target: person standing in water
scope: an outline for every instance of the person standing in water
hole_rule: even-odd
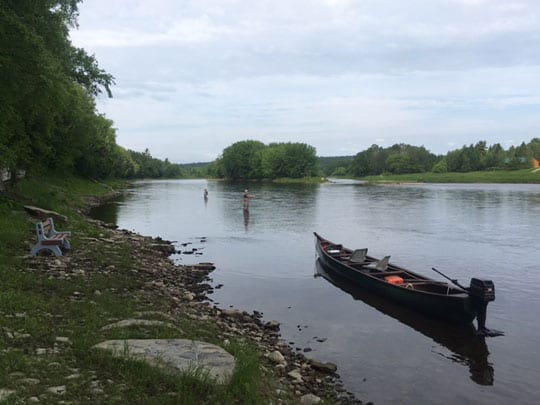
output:
[[[255,197],[254,195],[250,194],[248,189],[245,189],[244,193],[243,202],[243,207],[244,211],[249,211],[249,203],[250,199]]]
[[[208,200],[208,191],[205,187],[204,192],[204,199],[207,200]]]

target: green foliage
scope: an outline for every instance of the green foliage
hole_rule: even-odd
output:
[[[237,142],[224,149],[221,160],[224,176],[229,179],[235,180],[240,179],[257,179],[262,177],[261,165],[262,157],[262,152],[265,146],[262,142],[251,140],[243,141]]]
[[[355,176],[377,175],[385,172],[396,173],[405,173],[422,172],[430,170],[436,160],[436,156],[426,150],[423,146],[419,147],[403,144],[396,144],[388,148],[383,148],[377,145],[373,145],[365,151],[358,153],[354,158],[350,167],[350,172]]]
[[[221,158],[209,167],[209,172],[232,180],[245,179],[255,179],[300,178],[316,176],[320,174],[315,148],[304,143],[273,143],[267,146],[258,141],[248,140],[235,143],[224,150]]]
[[[340,177],[341,176],[345,176],[347,175],[347,171],[345,167],[340,166],[340,167],[335,168],[335,169],[331,174],[332,176],[336,176]]]
[[[21,0],[1,2],[0,7],[0,162],[2,167],[25,169],[53,168],[72,169],[77,159],[76,153],[85,142],[92,143],[96,124],[91,121],[101,119],[96,115],[94,104],[88,97],[99,93],[102,87],[109,93],[113,78],[99,69],[94,58],[87,56],[83,50],[72,48],[67,29],[76,25],[78,0],[49,0],[39,1]]]
[[[163,161],[152,157],[149,150],[147,149],[143,153],[130,150],[127,151],[128,154],[127,158],[133,162],[133,167],[126,175],[126,177],[137,178],[176,178],[185,177],[185,172],[181,165],[170,163],[167,158]]]
[[[319,165],[322,171],[322,174],[326,176],[335,175],[340,175],[338,174],[334,174],[338,168],[344,168],[347,173],[353,160],[354,156],[335,156],[337,157],[331,156],[333,157],[318,157]]]
[[[311,146],[300,143],[274,143],[267,146],[262,153],[262,175],[266,178],[280,178],[284,177],[297,178],[316,176],[319,172],[318,165],[315,149]]]
[[[517,147],[512,147],[506,152],[499,143],[489,146],[483,141],[448,152],[445,157],[437,157],[424,148],[403,144],[396,144],[386,149],[374,144],[366,150],[359,153],[355,156],[349,168],[349,172],[354,176],[361,177],[386,173],[394,174],[421,173],[431,170],[435,173],[458,172],[462,173],[476,171],[504,169],[522,169],[531,167],[532,158],[540,155],[540,138],[534,138],[527,144],[523,143]]]
[[[447,173],[448,171],[448,169],[446,159],[441,159],[440,161],[433,166],[432,171],[434,173]]]
[[[182,173],[179,166],[149,158],[137,156],[116,145],[116,134],[112,121],[97,113],[94,98],[104,91],[110,96],[114,78],[99,67],[95,57],[89,55],[82,49],[73,47],[69,39],[69,28],[76,27],[80,0],[7,0],[0,3],[0,168],[21,169],[36,173],[51,171],[80,175],[89,178],[126,177],[177,177]]]
[[[399,154],[391,154],[387,159],[385,163],[386,169],[391,173],[399,174],[412,173],[416,171],[416,166],[410,157],[405,155]]]

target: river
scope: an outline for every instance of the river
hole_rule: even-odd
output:
[[[540,185],[446,184],[368,186],[360,182],[339,180],[319,185],[243,184],[201,180],[137,181],[125,197],[93,210],[92,215],[122,228],[174,241],[183,253],[173,256],[180,263],[214,262],[218,268],[210,275],[215,289],[209,298],[220,307],[263,312],[265,320],[280,320],[282,337],[308,357],[335,363],[346,388],[361,399],[381,403],[413,403],[540,404],[540,326],[537,316],[540,309],[540,237]],[[435,267],[468,285],[471,277],[492,279],[496,288],[496,300],[488,306],[487,326],[504,331],[504,336],[480,339],[469,329],[445,325],[400,308],[328,275],[320,278],[315,255],[313,232],[352,248],[368,247],[370,256],[391,255],[391,262],[438,279],[430,267]],[[247,186],[253,196],[249,215],[245,215],[242,208],[243,191]],[[205,187],[209,192],[208,200],[202,198]]]

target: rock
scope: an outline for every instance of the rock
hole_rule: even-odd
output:
[[[310,405],[317,404],[321,402],[321,398],[313,394],[306,394],[302,396],[300,400],[300,404],[306,405]]]
[[[193,268],[197,270],[203,270],[210,271],[215,270],[216,266],[212,263],[200,263],[193,266]]]
[[[34,396],[30,397],[28,399],[29,404],[30,403],[39,403],[40,401],[38,397]]]
[[[134,326],[159,326],[172,328],[176,329],[177,327],[170,323],[157,320],[132,319],[131,319],[122,320],[105,326],[101,328],[102,331],[114,329],[119,328],[124,328]]]
[[[276,330],[276,331],[280,329],[280,324],[279,322],[275,320],[271,320],[264,325],[266,329],[272,330]]]
[[[29,385],[36,385],[40,383],[40,380],[35,378],[24,378],[20,380],[19,379],[19,383]]]
[[[183,296],[184,299],[188,301],[193,301],[195,298],[195,294],[194,294],[191,292],[186,292]]]
[[[295,369],[297,370],[289,371],[291,372],[287,373],[288,376],[297,382],[303,382],[303,378],[299,371],[299,370]]]
[[[12,395],[16,391],[3,388],[0,388],[0,401],[8,400],[7,399],[8,397]]]
[[[310,364],[313,369],[327,373],[331,374],[336,372],[337,370],[337,365],[334,364],[329,362],[327,363],[322,362],[314,359],[310,359]]]
[[[223,309],[222,311],[221,309],[220,316],[223,317],[228,317],[238,319],[243,319],[244,317],[244,315],[241,311],[237,310],[229,310]]]
[[[66,386],[64,385],[62,386],[50,387],[46,390],[49,392],[58,395],[64,395],[66,392]]]
[[[55,338],[55,341],[59,343],[69,344],[71,343],[69,338],[67,337],[62,337],[60,336]]]
[[[285,362],[285,358],[284,357],[279,351],[275,350],[267,355],[267,356],[271,361],[275,363],[280,364]]]
[[[202,367],[219,383],[227,383],[234,372],[235,360],[233,356],[220,347],[207,343],[193,340],[181,339],[128,339],[126,340],[110,340],[97,344],[93,348],[110,351],[116,357],[126,357],[144,361],[172,373],[182,373],[197,367]]]
[[[24,205],[24,209],[31,215],[37,218],[44,220],[49,217],[51,217],[55,220],[67,221],[68,219],[66,216],[62,215],[57,212],[48,210],[33,206],[27,206],[29,205],[25,206]]]

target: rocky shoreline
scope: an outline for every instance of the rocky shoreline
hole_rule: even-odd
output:
[[[89,220],[111,232],[111,236],[107,238],[87,238],[86,242],[90,244],[128,244],[139,266],[133,270],[133,276],[144,279],[144,286],[137,294],[137,299],[150,304],[158,298],[171,302],[167,315],[177,318],[188,318],[193,320],[210,321],[218,328],[218,338],[226,344],[233,339],[245,340],[256,346],[265,356],[264,365],[269,373],[279,376],[280,387],[275,389],[275,395],[278,400],[281,393],[287,391],[293,393],[300,403],[317,403],[322,399],[338,404],[361,404],[362,402],[344,388],[338,374],[336,365],[306,358],[303,354],[293,350],[286,341],[280,339],[279,322],[263,320],[261,314],[256,311],[252,313],[236,310],[222,309],[212,305],[207,301],[207,294],[212,288],[209,283],[209,275],[215,268],[212,263],[202,263],[195,265],[176,265],[169,256],[177,251],[171,242],[156,238],[147,237],[125,230],[116,230],[114,226],[95,220]],[[70,271],[76,271],[89,263],[84,258],[84,252],[76,252],[82,248],[78,247],[73,253],[61,260],[54,260],[48,271],[64,277],[69,277]],[[85,271],[112,272],[112,267],[101,269],[85,269]],[[68,259],[71,265],[65,266],[58,263]]]
[[[152,318],[165,319],[173,324],[192,322],[212,325],[212,329],[217,331],[214,337],[219,346],[226,347],[232,341],[244,341],[255,347],[262,354],[261,363],[263,374],[268,377],[270,396],[278,403],[291,403],[314,404],[320,402],[338,404],[359,404],[363,403],[343,387],[335,364],[309,359],[294,349],[280,337],[280,323],[274,320],[264,320],[261,313],[218,308],[207,296],[212,290],[210,274],[215,268],[214,263],[201,263],[194,265],[180,265],[173,262],[171,255],[178,253],[172,242],[140,235],[97,220],[89,219],[86,215],[89,209],[119,195],[113,191],[104,196],[87,199],[87,207],[81,213],[87,221],[97,226],[98,231],[91,236],[81,235],[72,250],[62,257],[29,257],[27,270],[42,273],[50,280],[72,280],[113,277],[125,269],[115,268],[113,259],[120,251],[127,252],[135,266],[128,270],[128,276],[137,282],[138,287],[129,291],[113,291],[105,286],[92,292],[74,292],[71,301],[91,300],[96,296],[109,293],[125,295],[148,315],[153,313]],[[130,319],[108,319],[113,325],[145,325],[160,324],[158,320]],[[105,260],[95,260],[98,252]]]

